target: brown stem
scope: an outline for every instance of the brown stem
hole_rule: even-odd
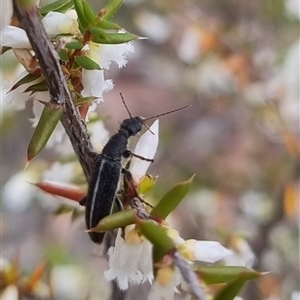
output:
[[[53,46],[48,38],[44,27],[42,23],[36,7],[25,8],[18,4],[18,1],[14,0],[13,3],[15,13],[27,35],[37,58],[48,87],[50,95],[50,100],[53,104],[63,106],[64,112],[61,121],[70,140],[87,179],[89,179],[93,164],[93,150],[85,123],[81,118],[78,110],[74,104],[75,94],[70,92],[68,88],[67,83],[58,60],[58,56]]]

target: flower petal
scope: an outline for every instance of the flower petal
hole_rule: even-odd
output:
[[[12,5],[12,1],[10,0],[2,0],[0,6],[1,6],[0,11],[1,15],[0,20],[0,32],[4,26],[9,24],[10,23],[13,12]]]
[[[75,35],[78,30],[78,24],[76,20],[75,21],[74,16],[69,16],[69,15],[57,12],[50,12],[41,20],[44,25],[47,33],[50,37],[54,37],[59,34],[71,34]]]
[[[232,251],[227,249],[218,242],[214,241],[204,241],[188,240],[183,244],[187,247],[189,247],[193,257],[192,258],[191,260],[196,261],[203,261],[211,263],[213,263],[227,256],[232,255]]]
[[[155,155],[158,146],[159,136],[159,120],[156,120],[152,125],[149,130],[148,130],[142,135],[137,144],[133,153],[144,157],[149,159],[153,159]],[[134,156],[131,161],[129,170],[132,174],[135,181],[139,182],[146,173],[151,163],[151,162],[140,159]]]
[[[82,72],[82,83],[84,87],[84,88],[81,93],[83,97],[91,97],[89,96],[97,97],[101,99],[102,99],[102,96],[103,92],[107,92],[113,88],[113,84],[112,80],[105,80],[104,78],[104,74],[103,70],[87,70],[83,69]]]
[[[30,49],[31,47],[25,31],[23,29],[13,26],[7,25],[9,26],[5,26],[1,32],[1,45],[4,46],[15,48],[23,48]]]
[[[127,63],[127,58],[126,60],[125,55],[129,54],[134,52],[134,48],[132,44],[133,43],[127,43],[115,45],[102,45],[91,42],[87,45],[89,45],[89,50],[86,54],[97,63],[104,69],[109,69],[111,62],[113,62],[117,64],[119,68],[120,68],[124,67]]]

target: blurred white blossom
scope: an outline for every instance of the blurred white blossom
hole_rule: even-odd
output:
[[[19,299],[19,293],[17,287],[13,285],[10,285],[4,289],[1,294],[1,300],[15,300]]]
[[[203,93],[209,96],[215,96],[229,93],[233,92],[236,88],[236,81],[232,72],[220,61],[216,59],[211,59],[200,65],[199,65],[196,79],[199,93]]]
[[[34,197],[36,190],[34,186],[29,183],[33,181],[32,173],[28,172],[27,173],[20,171],[14,175],[8,180],[4,186],[3,191],[3,206],[7,209],[12,211],[19,212],[24,211],[30,205],[31,201]]]
[[[53,295],[55,299],[66,299],[81,300],[86,298],[89,292],[88,289],[88,282],[89,278],[85,275],[86,273],[81,267],[74,265],[63,265],[59,266],[55,266],[51,272],[51,285],[53,288]]]
[[[162,300],[173,300],[174,298],[174,294],[176,290],[176,286],[182,281],[182,277],[177,267],[169,266],[165,266],[158,269],[154,283],[151,288],[148,296],[148,300],[155,300],[153,299]]]
[[[67,183],[71,182],[75,174],[76,164],[72,163],[65,163],[65,164],[58,162],[56,162],[51,165],[51,167],[44,172],[42,178],[43,181],[50,181],[63,182]]]
[[[166,17],[152,13],[148,11],[143,11],[136,15],[135,21],[137,25],[143,34],[147,37],[153,41],[157,43],[162,43],[164,42],[170,37],[171,33],[170,23],[168,19]]]
[[[300,5],[299,0],[288,0],[284,1],[284,2],[287,14],[292,18],[295,18],[300,19]]]
[[[253,265],[255,261],[255,255],[252,249],[246,239],[241,236],[235,235],[231,237],[229,244],[230,249],[232,249],[232,255],[230,255],[224,258],[224,261],[227,266],[243,266],[251,268]]]
[[[189,26],[184,30],[177,52],[179,57],[183,62],[190,63],[194,63],[198,61],[200,57],[201,53],[201,37],[199,28],[196,26]]]

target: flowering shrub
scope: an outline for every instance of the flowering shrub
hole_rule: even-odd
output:
[[[184,240],[166,219],[182,201],[192,185],[193,177],[177,184],[158,201],[148,200],[143,195],[155,186],[155,178],[147,175],[149,161],[141,160],[138,156],[153,159],[158,145],[158,120],[141,136],[134,152],[135,156],[124,165],[125,171],[123,181],[116,196],[122,204],[124,210],[113,213],[102,219],[96,227],[88,230],[94,232],[105,232],[117,229],[116,241],[108,250],[108,270],[103,274],[108,281],[115,280],[122,291],[133,285],[141,284],[147,281],[152,285],[148,299],[174,299],[174,295],[180,291],[196,299],[220,299],[229,300],[234,299],[246,281],[260,276],[260,273],[244,266],[226,266],[225,261],[235,253],[215,241]],[[136,35],[129,33],[111,21],[111,17],[118,11],[122,3],[118,0],[110,0],[96,16],[86,0],[60,0],[39,9],[41,23],[55,51],[55,56],[71,96],[70,99],[56,99],[50,87],[50,81],[58,81],[58,77],[49,79],[42,63],[43,58],[33,51],[35,45],[27,37],[29,28],[24,28],[8,25],[2,29],[2,45],[6,51],[12,50],[25,69],[6,89],[5,102],[12,104],[18,109],[23,109],[26,101],[33,101],[35,116],[33,123],[36,128],[28,147],[27,156],[28,163],[39,154],[49,142],[52,133],[59,136],[56,141],[62,142],[62,128],[58,131],[58,124],[68,112],[64,102],[71,100],[81,119],[74,117],[78,123],[84,123],[93,117],[92,111],[103,99],[103,93],[113,89],[113,81],[105,78],[105,72],[113,62],[121,68],[127,64],[126,56],[134,51],[132,41],[138,39]],[[69,188],[43,181],[36,184],[43,191],[56,195],[66,197],[77,202],[86,194],[85,190]],[[20,276],[10,276],[13,268],[13,274],[21,273],[17,266],[8,264],[3,267],[4,286],[6,290],[12,285],[19,287]],[[26,286],[25,293],[38,295],[40,290],[34,289],[40,282],[45,271],[44,265],[37,270],[38,276],[32,276],[31,280]],[[70,180],[74,177],[76,162],[67,166],[59,163],[52,166],[52,170],[57,167],[63,180],[70,176]],[[29,15],[36,10],[34,1],[14,1],[15,6]],[[88,142],[82,139],[74,141],[70,136],[74,150],[80,159],[75,143]],[[68,125],[72,128],[74,119],[72,115],[67,115]],[[217,291],[209,286],[213,284],[223,284]],[[51,179],[51,173],[48,169],[45,179]],[[89,185],[89,172],[84,172]],[[59,212],[68,211],[65,207],[60,207]],[[78,208],[72,209],[79,216]],[[106,131],[100,125],[103,136]],[[51,294],[48,289],[45,294]],[[19,19],[21,25],[23,20]]]

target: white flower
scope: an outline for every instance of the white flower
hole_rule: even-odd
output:
[[[65,14],[57,12],[49,12],[42,20],[42,22],[45,27],[47,33],[49,37],[54,37],[59,34],[70,34],[74,36],[78,34],[79,32],[77,19],[77,15],[75,10],[72,10]]]
[[[111,80],[105,80],[104,75],[104,71],[102,70],[89,70],[83,69],[82,72],[82,83],[84,87],[84,88],[81,93],[83,97],[88,97],[92,96],[101,99],[102,97],[103,92],[107,92],[113,88],[113,81]]]
[[[14,300],[19,299],[19,293],[17,287],[13,285],[9,285],[9,286],[5,288],[2,292],[1,296],[1,300]]]
[[[133,153],[138,155],[149,159],[153,159],[155,155],[158,146],[159,138],[159,120],[156,120],[149,129],[140,138],[137,144]],[[132,157],[129,170],[132,174],[135,181],[140,182],[143,177],[146,173],[151,163],[152,162],[146,161],[136,157]]]
[[[8,25],[3,28],[2,32],[1,41],[1,45],[4,46],[15,48],[24,48],[28,49],[31,48],[28,38],[25,31],[23,29],[13,26]]]
[[[139,27],[139,28],[143,33],[143,34],[151,39],[151,41],[155,41],[157,43],[162,43],[166,41],[171,35],[171,27],[170,20],[169,20],[161,15],[159,15],[152,13],[144,11],[142,11],[136,16],[135,21]]]
[[[75,164],[71,163],[69,163],[63,164],[59,162],[54,162],[56,163],[52,164],[50,169],[46,170],[43,174],[43,181],[52,181],[68,183],[71,182],[75,174]]]
[[[29,172],[25,173],[21,171],[12,176],[5,184],[3,190],[3,206],[8,209],[12,211],[22,212],[28,208],[31,202],[35,195],[35,187],[28,183],[33,181],[33,174]]]
[[[148,296],[148,300],[173,300],[174,298],[174,294],[176,290],[176,286],[182,281],[182,277],[177,267],[169,266],[158,268],[154,284],[153,285]]]
[[[84,47],[86,50],[86,54],[89,58],[93,60],[103,69],[109,69],[112,61],[117,64],[120,69],[125,66],[127,62],[125,55],[134,52],[134,48],[132,44],[128,43],[117,45],[102,45],[90,42]],[[113,88],[113,81],[104,79],[104,70],[90,70],[82,69],[82,83],[84,87],[82,94],[85,97],[93,96],[101,99],[103,92],[107,92]]]
[[[47,33],[50,37],[54,37],[59,34],[70,34],[75,35],[78,31],[78,25],[77,21],[73,18],[66,14],[55,12],[51,12],[45,16],[45,17],[42,21],[45,27]],[[31,46],[27,37],[26,33],[23,29],[13,26],[8,25],[3,28],[2,32],[1,41],[1,45],[14,48],[22,48],[31,49]]]
[[[292,19],[296,18],[299,19],[300,19],[300,9],[299,0],[288,0],[284,1],[286,11],[288,16]]]
[[[98,44],[93,42],[89,42],[87,46],[87,56],[101,66],[102,69],[109,69],[112,62],[116,63],[120,69],[121,68],[124,67],[127,63],[126,55],[134,52],[134,48],[132,43],[128,43],[113,45],[106,45]]]
[[[55,299],[70,299],[77,300],[84,299],[88,293],[88,277],[83,269],[76,265],[63,265],[59,266],[55,266],[51,272],[51,285],[53,289],[53,295]],[[66,281],[66,277],[68,280]]]
[[[221,62],[216,59],[210,59],[205,63],[200,65],[198,69],[197,76],[198,89],[199,93],[203,93],[210,96],[217,96],[215,95],[230,93],[236,89],[236,82],[233,73]]]
[[[147,280],[151,283],[153,279],[152,262],[152,244],[139,236],[135,229],[128,231],[125,236],[125,241],[121,235],[122,230],[119,228],[116,240],[115,247],[111,247],[108,251],[109,259],[109,270],[106,271],[104,275],[107,280],[116,280],[120,289],[125,290],[129,288],[129,284],[139,284]]]
[[[255,261],[255,255],[252,250],[249,244],[243,237],[235,235],[235,236],[231,237],[230,241],[229,246],[234,252],[232,252],[232,255],[227,256],[224,260],[225,264],[229,266],[239,266],[252,267],[252,266]]]
[[[202,51],[201,46],[201,33],[198,27],[192,26],[190,26],[184,30],[177,52],[180,59],[184,62],[189,63],[193,63],[197,62]]]
[[[300,298],[300,291],[296,291],[298,290],[294,291],[293,291],[291,296],[291,300],[299,300]]]
[[[15,89],[11,91],[10,91],[13,86],[20,80],[28,74],[27,71],[23,71],[10,85],[6,84],[4,88],[6,93],[5,94],[3,98],[3,102],[7,104],[13,104],[13,105],[17,110],[21,110],[25,108],[26,102],[30,96],[32,92],[24,92],[28,87],[37,83],[41,81],[41,77],[29,83],[25,84],[22,85]]]
[[[186,241],[179,247],[184,248],[183,253],[192,261],[202,261],[210,263],[214,263],[224,258],[233,254],[234,253],[230,250],[229,250],[223,246],[218,242],[214,241],[199,241],[191,239]]]

